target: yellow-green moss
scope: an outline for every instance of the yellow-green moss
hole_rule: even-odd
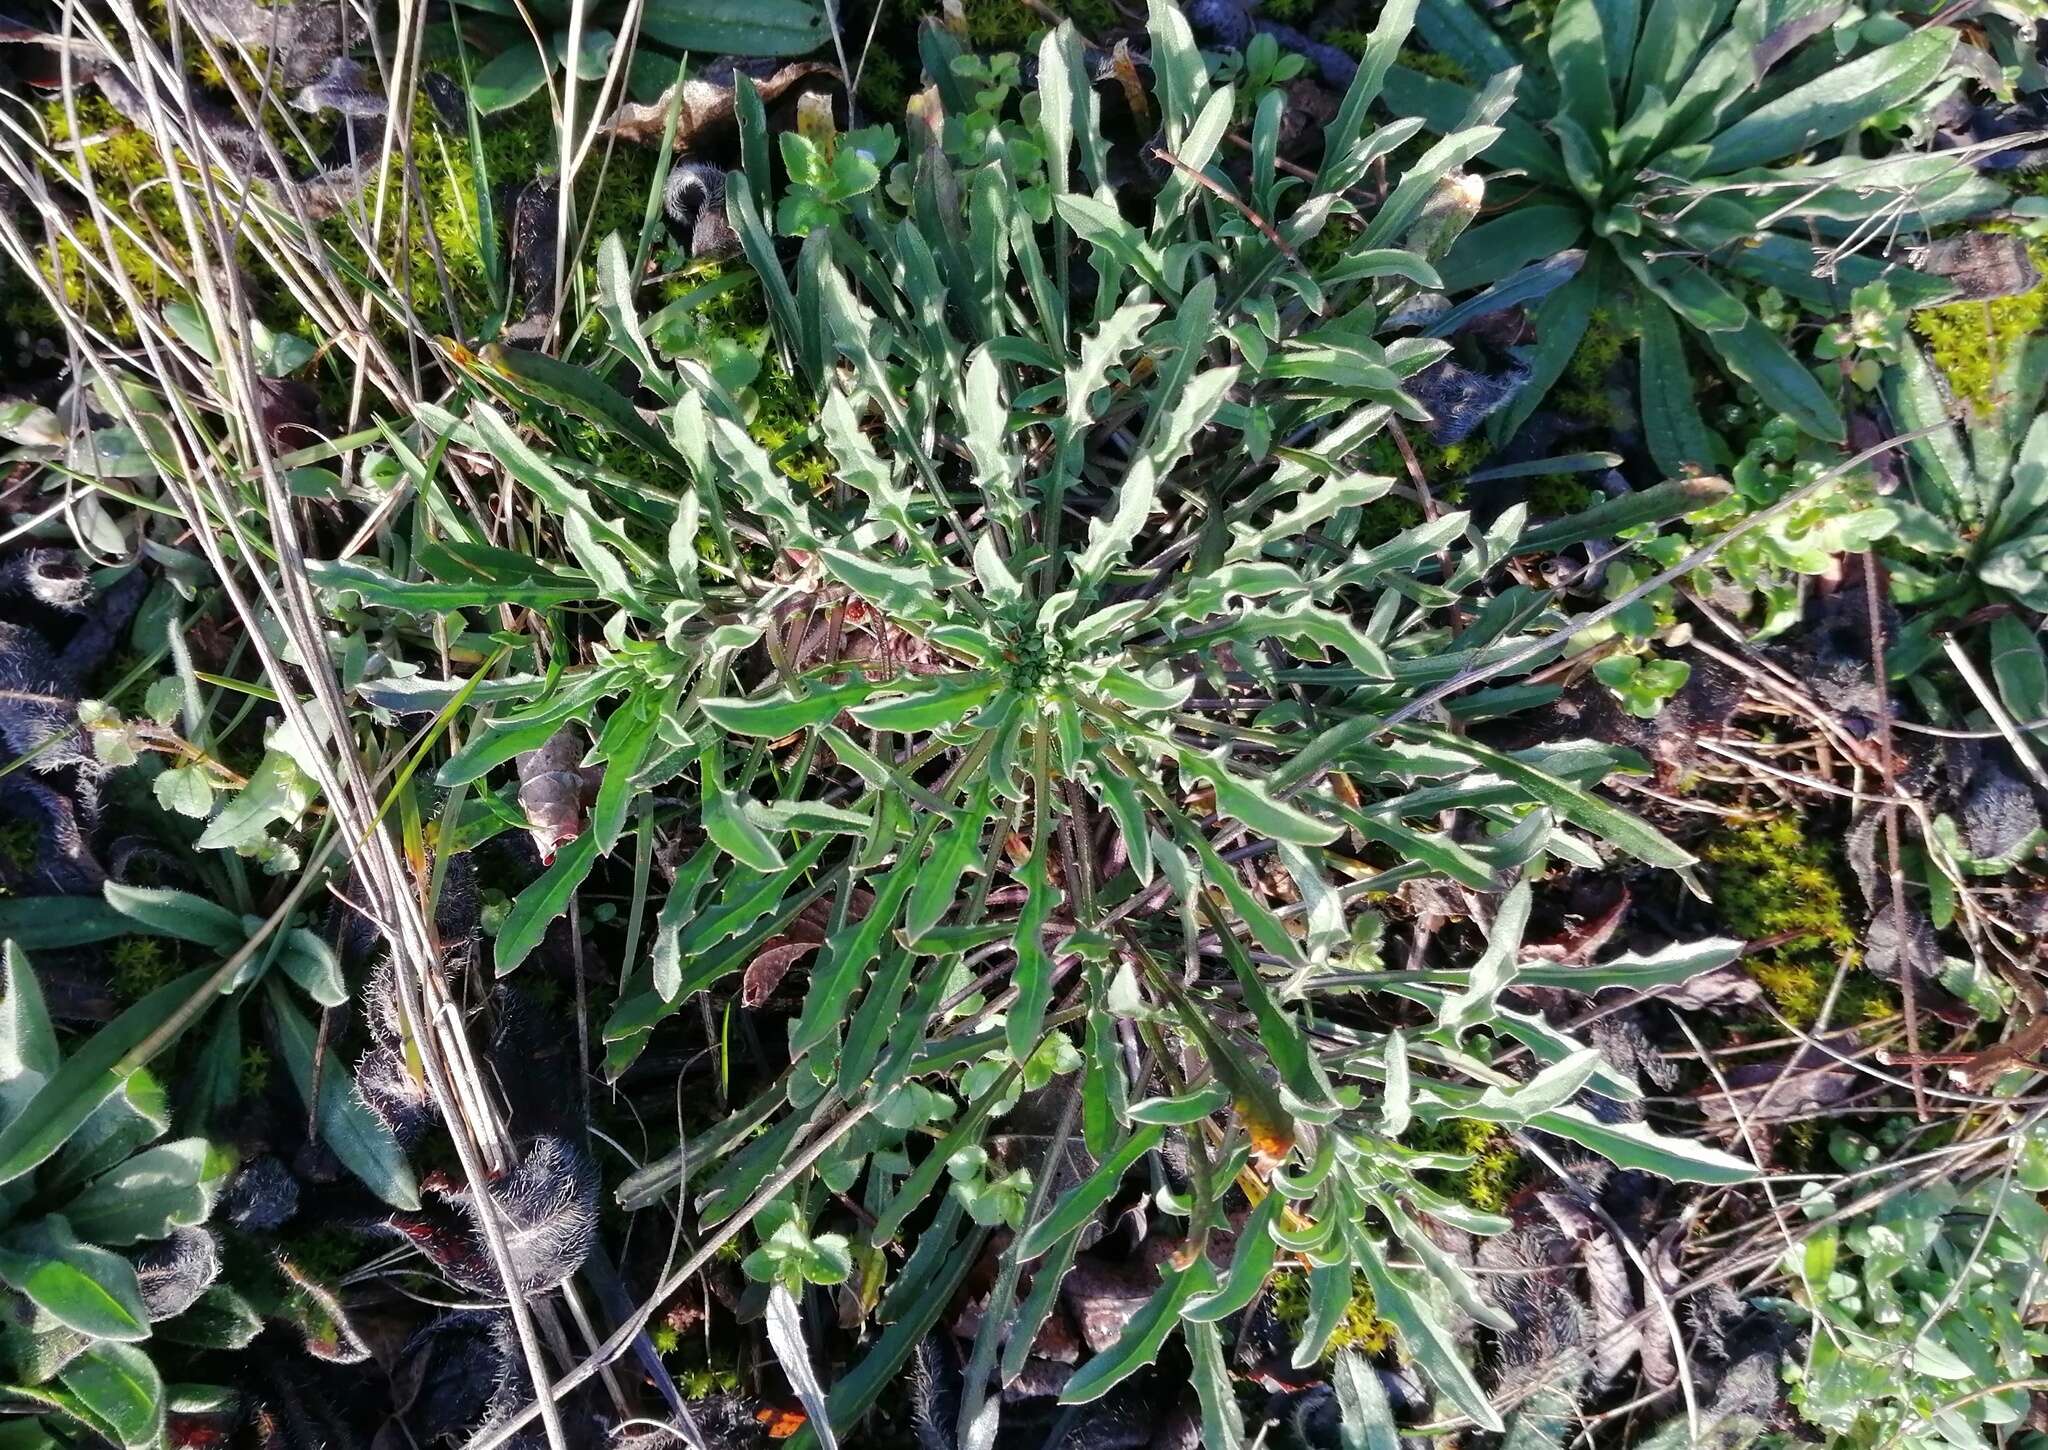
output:
[[[979,52],[1023,51],[1050,27],[1044,16],[1019,0],[963,0],[960,7],[969,46]],[[1118,22],[1116,9],[1106,0],[1073,0],[1065,5],[1055,1],[1050,8],[1072,20],[1083,34],[1094,34]],[[943,13],[942,0],[910,0],[906,7],[913,22],[922,17],[940,18]]]
[[[1712,892],[1722,931],[1751,940],[1791,933],[1787,940],[1749,955],[1746,968],[1788,1020],[1803,1027],[1815,1023],[1839,964],[1860,965],[1859,934],[1849,920],[1836,855],[1826,843],[1808,839],[1798,819],[1786,816],[1734,825],[1716,831],[1701,847],[1700,856],[1713,869]],[[1854,1022],[1889,1010],[1889,991],[1860,971],[1852,971],[1832,1017],[1837,1022]]]
[[[1622,422],[1620,411],[1607,385],[1610,374],[1633,335],[1621,328],[1604,308],[1596,308],[1590,317],[1587,329],[1552,394],[1553,404],[1567,417],[1601,428],[1615,428]]]
[[[452,288],[465,329],[473,331],[488,304],[491,261],[479,248],[478,160],[491,197],[496,245],[501,256],[506,252],[512,225],[512,203],[521,188],[538,176],[552,174],[559,160],[557,132],[545,92],[480,122],[481,148],[473,151],[466,129],[444,129],[423,92],[414,103],[414,163],[426,216],[410,216],[402,248],[404,270],[393,264],[389,270],[404,280],[410,304],[431,329],[442,330],[451,325],[445,283]],[[655,170],[655,148],[621,142],[608,157],[596,152],[577,177],[577,228],[588,226],[593,243],[615,230],[630,244],[637,243]],[[363,268],[365,255],[341,218],[323,224],[325,239],[352,267]],[[392,157],[389,184],[398,195],[400,157]],[[394,263],[402,257],[399,243],[386,241],[386,254]],[[452,60],[429,66],[457,75]],[[394,336],[404,330],[386,321]]]
[[[1986,410],[1993,405],[1999,373],[2016,346],[2048,325],[2048,280],[2023,294],[1986,301],[1969,301],[1922,309],[1913,314],[1912,327],[1926,342],[1933,362],[1946,379],[1953,393],[1973,409]],[[2036,266],[2048,273],[2048,241],[2036,240],[2028,248]]]
[[[1605,308],[1595,308],[1590,314],[1586,330],[1565,371],[1564,381],[1583,387],[1595,387],[1604,383],[1631,336],[1620,327]]]
[[[771,360],[754,386],[757,406],[748,426],[749,435],[766,450],[780,471],[795,482],[813,490],[821,489],[832,473],[832,461],[815,443],[816,398],[804,385]]]
[[[1527,1162],[1516,1148],[1511,1135],[1500,1125],[1469,1119],[1445,1119],[1433,1124],[1418,1124],[1402,1138],[1405,1146],[1424,1152],[1462,1155],[1472,1159],[1470,1167],[1443,1175],[1433,1186],[1458,1201],[1485,1212],[1506,1213],[1509,1202],[1527,1179]]]
[[[1462,85],[1468,84],[1470,79],[1463,67],[1450,58],[1433,51],[1407,47],[1400,51],[1397,58],[1400,65],[1419,74]],[[1329,43],[1357,57],[1362,57],[1370,40],[1370,32],[1365,30],[1340,29],[1330,32],[1326,38]]]
[[[117,227],[103,230],[99,223],[81,215],[72,225],[80,242],[92,254],[116,259],[137,294],[147,305],[171,301],[182,291],[175,277],[157,264],[152,247],[175,264],[183,257],[176,242],[184,233],[156,144],[99,95],[83,93],[73,96],[69,112],[62,101],[50,101],[42,111],[51,149],[73,167],[81,156],[95,191],[109,211],[127,221],[149,246]],[[56,282],[67,306],[93,325],[106,327],[125,340],[136,335],[132,311],[82,260],[72,241],[61,239],[38,250],[41,269]],[[78,130],[71,129],[74,112]]]
[[[1407,437],[1434,501],[1440,508],[1456,506],[1464,497],[1464,479],[1486,459],[1492,449],[1483,436],[1474,436],[1459,444],[1438,445],[1412,429]],[[1420,504],[1399,494],[1391,494],[1363,507],[1358,543],[1365,547],[1375,546],[1425,521]],[[1412,482],[1408,466],[1391,434],[1383,432],[1367,443],[1366,471],[1390,476],[1402,483]]]
[[[1369,1355],[1380,1353],[1395,1345],[1394,1326],[1378,1315],[1372,1289],[1362,1274],[1354,1273],[1351,1298],[1323,1353],[1326,1361],[1346,1349]],[[1297,1331],[1307,1320],[1310,1306],[1307,1273],[1298,1269],[1282,1269],[1275,1272],[1269,1291],[1271,1311],[1281,1324]]]
[[[1575,513],[1590,506],[1598,501],[1597,491],[1586,482],[1584,475],[1546,474],[1533,480],[1528,491],[1527,502],[1531,515],[1540,518],[1559,517]]]

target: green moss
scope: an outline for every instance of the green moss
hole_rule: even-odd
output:
[[[1457,444],[1438,445],[1411,428],[1407,437],[1433,499],[1440,508],[1455,506],[1464,497],[1464,479],[1487,458],[1492,448],[1481,435]],[[1419,503],[1394,493],[1363,507],[1358,544],[1370,548],[1425,520]],[[1366,471],[1389,476],[1404,484],[1412,481],[1408,465],[1390,432],[1382,432],[1369,442],[1366,452]]]
[[[2048,325],[2048,280],[2023,294],[1986,301],[1959,302],[1920,310],[1912,315],[1912,327],[1926,342],[1934,364],[1946,378],[1953,393],[1974,410],[1989,410],[1997,393],[1997,377],[2016,346]],[[2048,240],[2036,240],[2028,248],[2036,266],[2048,273]]]
[[[859,94],[863,105],[880,119],[894,123],[902,118],[907,106],[913,76],[899,56],[881,51],[878,47],[868,53],[861,65]]]
[[[676,1384],[686,1400],[695,1402],[709,1399],[716,1395],[730,1395],[738,1393],[742,1387],[736,1370],[725,1368],[685,1368],[675,1372]]]
[[[336,1227],[319,1227],[294,1235],[281,1251],[303,1278],[326,1286],[336,1283],[356,1268],[362,1260],[364,1247],[362,1239],[350,1230]]]
[[[1608,385],[1610,375],[1634,335],[1618,325],[1605,308],[1596,308],[1590,317],[1587,329],[1562,375],[1551,400],[1563,415],[1592,426],[1609,429],[1619,427],[1624,419]]]
[[[1020,52],[1047,28],[1045,20],[1030,7],[1015,0],[962,0],[960,11],[965,30],[965,39],[971,49],[981,52],[1009,51]],[[906,6],[912,25],[926,16],[945,24],[941,0],[910,0]]]
[[[266,1049],[259,1045],[253,1045],[243,1052],[239,1069],[239,1084],[241,1092],[245,1097],[259,1096],[266,1090],[269,1082],[271,1059]]]
[[[180,962],[174,945],[162,938],[143,936],[126,936],[117,940],[108,951],[108,961],[111,973],[110,985],[115,996],[125,1002],[133,1002],[171,981],[178,973]]]
[[[25,872],[34,866],[40,834],[34,823],[24,818],[0,823],[0,860],[17,871]]]
[[[1267,19],[1291,25],[1298,25],[1307,20],[1312,19],[1318,7],[1318,0],[1264,0],[1259,12]]]
[[[44,104],[41,115],[52,147],[71,167],[81,155],[95,192],[109,211],[127,225],[104,226],[86,216],[83,193],[73,192],[79,217],[72,225],[80,244],[94,256],[117,258],[137,296],[150,307],[181,299],[186,290],[178,274],[186,267],[185,233],[158,145],[150,135],[132,124],[101,95],[80,90],[67,105],[61,98]],[[123,340],[135,336],[134,311],[82,261],[74,242],[62,240],[38,249],[42,272],[57,281],[68,308]],[[8,299],[6,320],[15,325],[54,329],[54,319],[33,288]],[[308,168],[311,155],[280,123],[272,127],[272,138],[290,165]],[[256,299],[260,311],[266,296],[253,245],[243,241],[236,258],[245,274],[258,279]],[[262,76],[245,70],[236,77],[250,95],[262,89]],[[201,62],[197,64],[202,84],[220,85],[219,73]],[[325,127],[313,119],[302,119],[300,129],[324,135]],[[59,193],[72,192],[69,181],[48,172]]]
[[[1787,816],[1729,826],[1714,833],[1701,847],[1700,856],[1713,870],[1713,896],[1723,931],[1752,940],[1784,935],[1786,940],[1751,954],[1744,965],[1786,1018],[1800,1027],[1815,1023],[1839,964],[1860,965],[1859,935],[1848,918],[1837,855],[1827,843],[1808,839],[1798,819]],[[1846,981],[1833,1018],[1839,1022],[1861,1020],[1890,1009],[1889,991],[1859,971]]]
[[[1452,59],[1432,51],[1408,47],[1399,52],[1398,63],[1408,69],[1423,75],[1459,84],[1469,84],[1470,79],[1466,71]],[[1327,41],[1350,54],[1363,57],[1371,33],[1364,30],[1334,30],[1325,37]]]
[[[1527,502],[1531,515],[1540,518],[1560,517],[1578,512],[1598,501],[1597,491],[1587,484],[1582,475],[1548,474],[1533,480],[1528,493]]]
[[[1351,1298],[1323,1353],[1325,1362],[1346,1349],[1369,1355],[1383,1352],[1395,1344],[1394,1326],[1378,1315],[1372,1289],[1362,1274],[1354,1272]],[[1298,1331],[1308,1318],[1310,1304],[1307,1274],[1299,1269],[1280,1269],[1274,1274],[1269,1291],[1272,1313],[1282,1325]]]

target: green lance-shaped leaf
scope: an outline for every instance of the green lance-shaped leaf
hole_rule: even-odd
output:
[[[1265,1284],[1276,1260],[1278,1247],[1270,1228],[1285,1200],[1278,1192],[1268,1192],[1247,1216],[1236,1237],[1235,1253],[1222,1283],[1215,1291],[1197,1296],[1186,1305],[1183,1316],[1195,1322],[1215,1322],[1243,1310]]]
[[[1340,1256],[1333,1261],[1312,1260],[1308,1275],[1308,1312],[1291,1357],[1293,1367],[1304,1369],[1314,1364],[1321,1358],[1349,1310],[1352,1297],[1352,1275],[1350,1267]]]
[[[1230,772],[1224,765],[1225,753],[1210,758],[1192,751],[1182,750],[1175,752],[1183,770],[1212,786],[1217,812],[1243,824],[1260,837],[1307,846],[1329,845],[1342,834],[1342,826],[1317,818],[1275,797],[1263,783]]]
[[[1454,1038],[1469,1027],[1487,1022],[1500,993],[1511,983],[1522,938],[1532,906],[1532,889],[1527,881],[1522,881],[1504,899],[1488,932],[1486,949],[1472,965],[1465,990],[1446,999],[1440,1011],[1437,1027]]]
[[[699,55],[800,56],[815,50],[827,40],[823,12],[814,0],[652,0],[644,6],[641,23],[644,34],[667,48]]]
[[[303,1098],[317,1113],[320,1140],[379,1198],[405,1211],[419,1208],[418,1186],[403,1153],[387,1126],[366,1107],[337,1052],[320,1054],[317,1100],[314,1089],[316,1031],[278,980],[268,983],[270,1008],[282,1057]]]
[[[881,611],[895,620],[937,624],[949,617],[948,593],[971,578],[965,572],[940,564],[922,565],[902,564],[828,547],[818,553],[828,572]]]
[[[1758,1177],[1756,1166],[1710,1146],[1661,1134],[1641,1122],[1603,1123],[1576,1106],[1562,1106],[1532,1116],[1527,1126],[1577,1143],[1624,1167],[1653,1173],[1677,1181],[1719,1184],[1751,1183]],[[1480,1116],[1479,1112],[1467,1110],[1466,1116]]]
[[[1368,37],[1363,56],[1334,121],[1325,131],[1323,157],[1315,183],[1316,192],[1342,191],[1358,181],[1367,163],[1356,161],[1359,140],[1372,107],[1386,81],[1389,72],[1415,21],[1419,0],[1390,0],[1380,7],[1378,20]]]
[[[766,739],[779,739],[830,721],[849,708],[860,703],[882,686],[862,679],[799,693],[789,686],[766,695],[748,698],[713,698],[700,701],[699,707],[714,723],[735,734]]]
[[[1696,859],[1640,819],[1513,756],[1434,729],[1424,729],[1417,732],[1426,739],[1469,758],[1484,769],[1502,777],[1528,793],[1531,799],[1603,840],[1653,866],[1676,870],[1694,864]]]
[[[832,1036],[848,1016],[863,975],[887,936],[921,868],[922,849],[937,821],[928,816],[913,845],[905,850],[881,882],[867,913],[855,927],[834,934],[814,970],[801,1014],[790,1032],[791,1055],[800,1057]],[[853,891],[850,880],[841,890]]]
[[[1083,340],[1079,360],[1066,371],[1065,421],[1070,429],[1078,430],[1093,420],[1092,396],[1105,384],[1110,369],[1116,365],[1163,310],[1158,303],[1125,303],[1094,332]],[[1068,204],[1080,198],[1065,198]]]
[[[541,876],[524,888],[514,899],[495,940],[494,955],[498,976],[510,974],[540,943],[550,923],[567,911],[572,897],[594,867],[599,853],[597,836],[588,830],[561,848]]]
[[[1060,895],[1051,881],[1042,831],[1040,842],[1016,876],[1027,890],[1012,939],[1017,960],[1012,979],[1017,994],[1006,1021],[1007,1041],[1012,1054],[1021,1061],[1033,1051],[1051,998],[1054,962],[1044,945],[1045,930]],[[1050,804],[1041,793],[1036,810],[1050,811]]]
[[[1846,428],[1835,400],[1794,353],[1761,320],[1752,317],[1736,331],[1704,332],[1700,336],[1719,356],[1729,370],[1755,388],[1765,402],[1793,419],[1804,431],[1818,438],[1839,442],[1846,438]]]
[[[1146,963],[1154,981],[1174,1003],[1184,1029],[1194,1038],[1218,1078],[1228,1089],[1232,1109],[1246,1131],[1254,1151],[1267,1161],[1277,1164],[1288,1157],[1296,1141],[1296,1122],[1261,1071],[1247,1065],[1238,1051],[1209,1022],[1202,1009],[1177,982]],[[1278,1011],[1261,981],[1257,989],[1277,1017]],[[1295,1072],[1303,1071],[1290,1048],[1285,1056]],[[1282,1015],[1281,1024],[1290,1028]]]
[[[10,1183],[28,1173],[59,1150],[102,1103],[119,1091],[129,1075],[129,1069],[115,1070],[125,1058],[191,998],[206,981],[210,973],[203,968],[184,975],[144,997],[80,1046],[49,1078],[0,1134],[0,1184]]]
[[[1355,1259],[1373,1290],[1376,1310],[1399,1330],[1403,1345],[1424,1373],[1460,1410],[1485,1429],[1497,1432],[1504,1427],[1429,1302],[1397,1277],[1362,1222],[1347,1220],[1343,1226]]]
[[[11,939],[0,948],[0,974],[4,974],[4,998],[0,998],[0,1123],[11,1121],[61,1065],[61,1055],[39,982],[26,953]]]
[[[1399,1432],[1388,1400],[1375,1368],[1356,1352],[1345,1350],[1338,1353],[1333,1376],[1340,1416],[1339,1444],[1342,1450],[1399,1450]]]
[[[1708,507],[1727,497],[1733,489],[1724,479],[1708,477],[1672,479],[1528,529],[1515,544],[1517,552],[1548,552],[1650,523],[1665,522]]]
[[[235,951],[248,936],[240,916],[216,903],[190,893],[170,889],[130,886],[110,881],[102,889],[108,903],[148,931],[203,945],[224,953]]]
[[[704,829],[713,841],[744,866],[762,872],[779,871],[784,863],[781,854],[763,831],[744,812],[740,799],[728,790],[723,779],[722,754],[715,742],[707,747],[700,758],[701,821]]]
[[[1841,135],[1857,125],[1921,94],[1943,74],[1957,42],[1954,32],[1934,26],[1831,70],[1756,109],[1716,136],[1697,165],[1697,175],[1723,176],[1793,155]]]

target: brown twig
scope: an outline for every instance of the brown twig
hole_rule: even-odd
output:
[[[1907,1052],[1899,1064],[1906,1068],[1913,1092],[1916,1120],[1925,1124],[1929,1118],[1925,1087],[1919,1062],[1919,1025],[1916,989],[1917,954],[1907,921],[1893,737],[1881,600],[1886,578],[1873,551],[1862,553],[1866,607],[1875,690],[1879,764],[1884,786],[1883,821],[1887,850],[1888,884],[1892,910],[1892,926],[1899,951],[1900,979]]]
[[[1167,163],[1238,210],[1297,267],[1301,265],[1301,259],[1297,251],[1287,243],[1275,227],[1242,199],[1198,169],[1188,165],[1161,146],[1153,145],[1150,155]]]

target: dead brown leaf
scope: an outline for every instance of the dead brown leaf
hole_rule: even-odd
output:
[[[772,62],[743,60],[723,57],[682,81],[679,102],[675,85],[650,104],[624,103],[606,121],[599,134],[645,144],[660,144],[671,103],[680,105],[672,147],[679,152],[692,152],[709,133],[727,130],[735,124],[735,76],[751,78],[765,104],[772,103],[804,79],[822,74],[838,82],[838,69],[822,62],[791,62],[778,67]]]

